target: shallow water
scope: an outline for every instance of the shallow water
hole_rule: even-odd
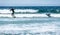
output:
[[[60,18],[55,17],[57,18],[52,17],[50,18],[46,17],[42,17],[40,18],[0,18],[0,34],[3,35],[59,35],[60,33]]]

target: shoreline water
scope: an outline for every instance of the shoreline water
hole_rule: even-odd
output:
[[[22,14],[20,15],[20,13],[14,16],[17,16],[17,18],[12,18],[11,14],[9,14],[9,15],[8,14],[3,14],[4,15],[0,14],[0,35],[59,35],[60,34],[60,13],[59,13],[60,11],[58,12],[56,11],[56,9],[59,9],[60,10],[60,6],[59,7],[43,7],[41,8],[41,7],[35,7],[33,6],[33,7],[27,7],[28,9],[30,8],[35,10],[35,9],[43,9],[44,10],[44,12],[42,11],[42,14],[40,14],[41,11],[38,12],[39,14]],[[45,14],[50,13],[52,17],[49,17]],[[50,12],[50,9],[52,8],[54,10],[53,13],[52,12]],[[4,10],[4,7],[1,7],[0,9],[2,8],[3,10],[1,12],[4,10],[4,12],[6,12],[6,10]],[[46,9],[48,9],[49,11],[48,12],[46,12]],[[5,9],[8,9],[9,7],[5,7]],[[16,7],[16,9],[18,9],[18,8],[20,9],[19,7]],[[24,9],[24,7],[21,7],[22,9]],[[55,14],[57,12],[57,13],[59,13],[59,14]],[[9,12],[9,10],[7,12]],[[5,17],[5,16],[7,16]],[[23,33],[21,34],[21,33]],[[26,7],[25,7],[26,8]],[[17,10],[18,11],[18,10]],[[56,12],[55,12],[56,11]],[[11,13],[11,12],[10,12]],[[7,15],[8,15],[8,16]],[[10,16],[9,16],[10,15]],[[18,16],[17,15],[18,15]],[[23,17],[24,16],[24,17]]]

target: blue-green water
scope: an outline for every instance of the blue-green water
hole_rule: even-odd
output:
[[[37,18],[39,17],[35,18],[36,17],[32,18],[6,18],[2,17],[4,18],[0,18],[0,35],[59,35],[60,33],[60,18],[58,17],[49,17],[51,18],[47,17],[43,17]],[[36,13],[48,13],[46,12],[51,13],[60,13],[60,6],[31,6],[24,7],[22,6],[23,7],[19,6],[14,7],[16,6],[13,7],[9,6],[11,7],[5,6],[7,7],[3,6],[0,6],[0,9],[4,10],[2,9],[8,9],[12,8],[17,9],[36,9],[34,10],[38,9],[39,11]],[[59,10],[59,12],[55,11],[58,10]],[[51,9],[52,9],[52,10],[51,11]]]
[[[10,8],[19,9],[35,9],[36,10],[37,8],[38,12],[36,13],[60,13],[60,6],[0,6],[0,9],[12,9]],[[57,12],[57,10],[58,10],[58,11]]]
[[[60,18],[54,18],[54,17],[48,18],[48,17],[41,17],[41,18],[0,18],[0,29],[1,30],[0,33],[2,34],[3,33],[4,35],[8,35],[11,34],[11,35],[15,35],[15,34],[18,35],[19,34],[19,35],[26,35],[29,34],[29,35],[32,35],[32,34],[35,35],[36,34],[36,35],[41,35],[42,34],[42,35],[49,35],[50,34],[50,35],[59,35],[59,32],[60,32]],[[52,32],[50,33],[50,32]],[[45,29],[45,30],[44,29]],[[44,31],[43,30],[44,30]],[[38,34],[39,33],[39,34]]]

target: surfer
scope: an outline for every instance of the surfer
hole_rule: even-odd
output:
[[[13,8],[11,9],[12,13],[11,16],[12,14],[13,18],[16,18],[14,15],[15,12]]]
[[[45,14],[49,17],[51,17],[51,15],[49,14]]]

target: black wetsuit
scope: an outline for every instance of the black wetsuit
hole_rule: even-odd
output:
[[[14,15],[14,9],[12,7],[11,12],[12,10],[12,15]]]
[[[12,13],[12,16],[15,18],[14,14],[15,12],[13,8],[11,9]]]
[[[45,14],[49,17],[51,17],[50,14]]]

